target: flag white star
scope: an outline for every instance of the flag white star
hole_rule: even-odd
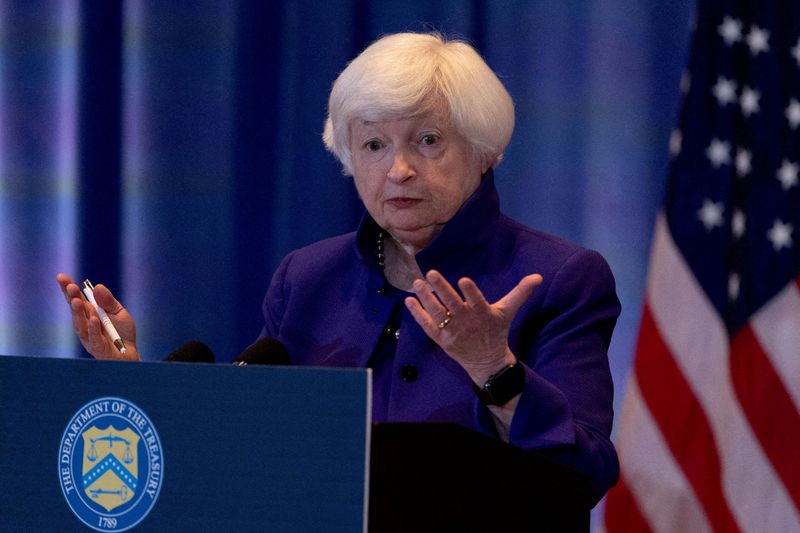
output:
[[[796,46],[791,49],[792,56],[794,57],[798,65],[799,68],[800,66],[800,38],[798,38],[798,41]]]
[[[709,232],[715,227],[721,227],[723,224],[723,219],[722,215],[724,208],[722,202],[714,202],[709,199],[705,199],[701,208],[697,212],[698,218]]]
[[[796,130],[800,124],[800,103],[796,98],[792,98],[787,108],[786,107],[785,115],[788,121],[791,128]]]
[[[722,106],[735,102],[737,99],[736,93],[737,85],[735,81],[727,79],[721,76],[720,76],[712,89],[712,91],[719,105]]]
[[[747,117],[760,111],[759,101],[761,96],[759,92],[749,87],[745,86],[742,91],[740,102],[743,114]]]
[[[674,129],[671,133],[669,141],[669,147],[670,153],[673,157],[677,157],[680,154],[682,146],[682,132],[678,129]]]
[[[728,46],[729,46],[741,40],[742,36],[742,24],[740,21],[729,16],[726,16],[720,26],[718,26],[718,33],[723,39]]]
[[[792,187],[798,185],[798,174],[800,171],[800,165],[792,162],[786,159],[784,159],[781,166],[778,170],[776,176],[781,183],[783,189],[788,191]]]
[[[737,273],[733,272],[729,275],[728,284],[728,293],[729,301],[734,301],[738,299],[740,292],[740,277]]]
[[[736,154],[735,161],[736,171],[738,176],[743,177],[747,176],[751,171],[751,153],[749,150],[739,147]]]
[[[724,164],[730,164],[730,143],[726,141],[722,141],[718,138],[714,138],[706,150],[706,154],[714,167],[718,168]]]
[[[769,44],[768,42],[770,35],[768,31],[760,28],[754,24],[746,37],[746,41],[751,53],[751,55],[756,56],[760,53],[769,51]]]
[[[791,248],[793,245],[792,235],[793,227],[790,223],[784,223],[778,219],[776,219],[772,227],[767,233],[767,237],[772,243],[775,251],[779,251],[783,248]]]
[[[746,218],[744,212],[738,209],[734,211],[732,217],[732,232],[734,237],[738,239],[745,233],[746,222]]]

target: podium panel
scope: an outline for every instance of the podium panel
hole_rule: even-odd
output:
[[[590,529],[590,511],[594,503],[586,476],[555,462],[542,453],[522,450],[455,424],[429,423],[393,423],[373,425],[370,485],[370,531],[377,533],[441,532],[478,533],[492,532],[513,533],[588,533]]]
[[[368,370],[120,362],[0,356],[0,470],[5,490],[0,491],[0,529],[40,531],[122,531],[136,526],[136,531],[230,531],[235,530],[365,532],[368,485],[366,479],[369,457],[371,376]]]

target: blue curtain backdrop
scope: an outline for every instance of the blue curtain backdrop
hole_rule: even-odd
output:
[[[60,271],[107,284],[137,319],[140,347],[146,358],[159,359],[190,338],[206,341],[221,359],[231,359],[256,337],[261,327],[260,302],[272,273],[286,252],[316,240],[354,229],[362,209],[354,189],[320,141],[328,89],[347,61],[380,34],[405,30],[437,30],[472,41],[504,81],[516,102],[518,126],[497,177],[504,211],[520,221],[597,249],[608,259],[616,276],[624,311],[610,353],[619,396],[630,363],[640,311],[651,232],[667,174],[669,135],[678,115],[680,74],[685,64],[693,2],[649,0],[524,1],[294,1],[0,0],[0,353],[60,357],[82,356],[73,336],[69,315],[53,276]]]

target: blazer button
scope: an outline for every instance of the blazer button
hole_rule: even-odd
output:
[[[415,381],[418,377],[418,368],[414,365],[407,364],[409,365],[405,365],[401,368],[400,375],[403,382],[409,383]]]

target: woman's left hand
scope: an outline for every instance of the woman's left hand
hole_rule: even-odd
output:
[[[430,286],[419,278],[413,283],[413,291],[418,298],[406,298],[405,303],[412,315],[428,336],[433,340],[451,357],[461,364],[476,383],[481,385],[493,374],[509,364],[513,364],[516,360],[508,345],[508,337],[511,324],[518,311],[542,280],[539,274],[526,275],[510,292],[492,305],[488,302],[473,280],[465,277],[457,282],[463,298],[442,275],[434,270],[427,272],[426,278]]]

